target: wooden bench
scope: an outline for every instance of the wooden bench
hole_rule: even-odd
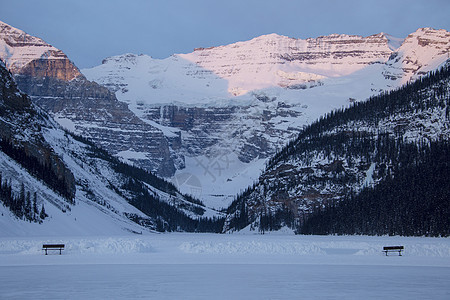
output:
[[[50,250],[59,250],[60,253],[59,253],[61,256],[63,250],[65,246],[64,244],[45,244],[42,246],[42,250],[45,250],[45,255],[47,255],[47,251]]]
[[[383,247],[383,251],[387,254],[385,255],[388,256],[388,252],[398,252],[400,257],[401,255],[402,257],[401,253],[404,249],[404,246],[387,246]]]

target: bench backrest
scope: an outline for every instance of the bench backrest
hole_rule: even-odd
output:
[[[63,248],[66,246],[63,244],[45,244],[44,243],[43,248]]]
[[[382,248],[384,249],[382,250],[400,250],[404,249],[404,246],[386,246]]]

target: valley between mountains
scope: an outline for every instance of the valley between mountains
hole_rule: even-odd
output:
[[[125,54],[107,58],[99,66],[80,70],[59,48],[0,21],[1,96],[0,101],[1,152],[1,224],[8,236],[77,233],[101,234],[152,231],[230,232],[241,231],[285,231],[310,234],[388,234],[446,236],[450,233],[449,150],[450,121],[449,74],[450,32],[423,27],[401,39],[382,32],[367,37],[337,34],[303,40],[272,34],[218,47],[195,49],[192,53],[175,54],[165,59],[155,59],[147,55]],[[384,214],[381,209],[387,203],[398,203]],[[338,220],[350,215],[346,227]],[[398,194],[388,192],[399,186]]]

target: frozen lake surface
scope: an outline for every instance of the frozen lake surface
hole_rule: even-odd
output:
[[[412,299],[450,299],[450,240],[446,238],[406,238],[402,237],[332,236],[259,235],[167,234],[149,234],[123,237],[13,238],[0,238],[0,299],[7,299],[95,299],[350,299],[363,298]],[[66,247],[61,257],[57,251],[45,257],[41,249],[42,243],[65,243]],[[402,245],[406,247],[403,256],[393,253],[386,257],[381,248],[388,245]]]

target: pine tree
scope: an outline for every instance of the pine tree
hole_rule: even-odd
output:
[[[49,216],[46,214],[45,208],[43,203],[42,205],[39,217],[40,217],[41,220],[43,220],[47,217]]]
[[[32,220],[33,220],[32,208],[30,192],[27,192],[24,205],[24,214],[26,219],[31,221]]]
[[[37,205],[37,194],[38,193],[34,192],[33,197],[33,212],[36,217],[39,213]]]

